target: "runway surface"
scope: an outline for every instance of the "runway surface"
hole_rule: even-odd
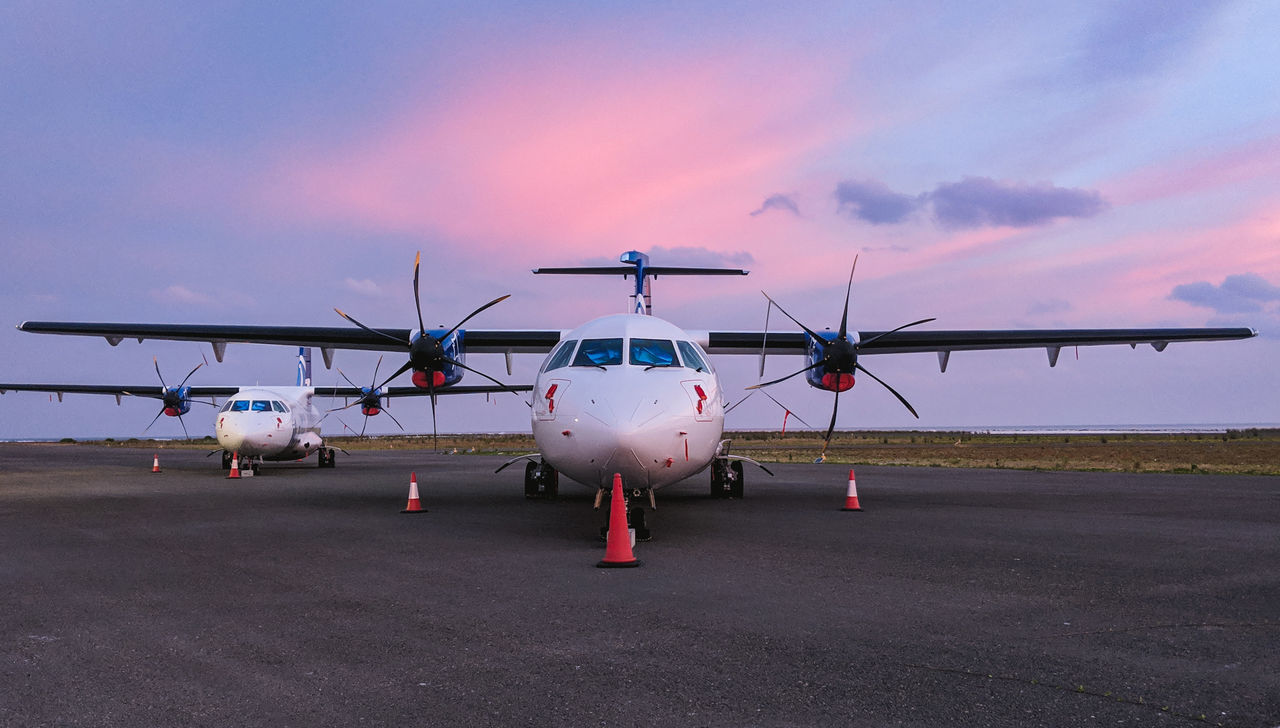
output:
[[[341,454],[335,470],[280,464],[249,480],[225,480],[215,459],[195,451],[161,450],[162,474],[150,474],[152,451],[65,445],[0,445],[0,725],[709,725],[1028,726],[1205,724],[1272,727],[1280,717],[1280,478],[883,468],[857,469],[861,513],[842,513],[848,470],[839,466],[778,466],[774,479],[749,468],[745,500],[711,500],[704,476],[659,492],[653,542],[637,544],[641,569],[595,569],[605,550],[595,535],[606,514],[590,510],[592,492],[564,482],[557,503],[525,501],[520,468],[491,474],[502,459],[394,451]],[[417,471],[427,515],[403,516],[410,471]]]

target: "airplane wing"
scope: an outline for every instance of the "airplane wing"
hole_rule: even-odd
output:
[[[162,388],[155,384],[132,386],[110,385],[60,384],[0,383],[0,394],[10,391],[24,391],[47,392],[59,394],[90,394],[145,397],[159,399],[163,399],[165,393]],[[193,398],[198,397],[229,396],[238,392],[241,387],[229,386],[190,386],[188,396]]]
[[[434,391],[438,395],[479,394],[489,394],[507,392],[527,392],[533,389],[532,385],[522,384],[514,384],[504,387],[493,385],[458,385],[439,388]],[[362,390],[352,387],[330,387],[318,386],[314,388],[316,396],[354,399],[363,396]],[[402,386],[400,387],[384,387],[379,396],[383,398],[390,398],[412,396],[430,396],[430,390],[412,386]]]
[[[376,333],[352,327],[223,325],[187,324],[151,324],[28,321],[17,325],[18,330],[34,333],[86,336],[103,336],[113,347],[125,339],[136,339],[140,342],[147,339],[209,342],[214,345],[215,354],[220,361],[226,343],[250,343],[314,347],[324,350],[353,349],[384,351],[402,351],[393,340],[408,342],[411,329],[376,328]],[[560,341],[560,331],[510,330],[468,330],[464,334],[467,353],[547,353]]]
[[[1112,329],[949,330],[860,331],[857,338],[868,343],[857,346],[859,355],[930,352],[937,353],[944,371],[947,357],[954,351],[1036,348],[1046,348],[1052,366],[1056,361],[1058,352],[1064,347],[1126,344],[1135,348],[1140,344],[1149,344],[1159,352],[1173,342],[1218,341],[1245,339],[1257,336],[1257,331],[1250,328],[1118,328]],[[806,349],[806,334],[795,332],[707,332],[707,353],[719,354],[801,353]]]

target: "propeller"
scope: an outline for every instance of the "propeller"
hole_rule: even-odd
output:
[[[396,377],[412,369],[414,385],[430,390],[433,427],[433,447],[438,439],[436,420],[437,388],[443,386],[444,380],[443,371],[446,366],[454,366],[478,375],[504,388],[509,388],[506,384],[447,355],[443,344],[449,337],[474,316],[509,298],[510,294],[503,295],[488,302],[473,311],[438,338],[428,333],[424,325],[420,301],[420,272],[421,252],[415,258],[413,285],[416,311],[419,327],[417,335],[411,335],[407,341],[367,326],[339,309],[334,309],[341,317],[360,328],[373,334],[392,341],[405,348],[409,359],[391,375],[373,389],[379,390]]]
[[[724,414],[727,415],[734,409],[749,399],[757,393],[762,393],[775,404],[781,408],[784,412],[784,416],[782,428],[784,436],[787,418],[794,416],[801,424],[812,429],[812,426],[786,405],[763,389],[753,389],[744,397],[725,409]]]
[[[144,435],[162,415],[176,416],[181,424],[186,440],[190,438],[182,418],[184,400],[182,391],[187,382],[194,373],[207,364],[207,360],[197,365],[185,376],[177,387],[168,387],[160,370],[157,357],[153,357],[153,362],[158,377],[162,386],[162,408],[143,431]],[[198,401],[187,399],[184,402]],[[136,396],[131,393],[125,392],[131,396]],[[203,404],[213,404],[199,401]]]
[[[380,356],[375,366],[370,387],[361,387],[357,385],[339,368],[338,372],[350,386],[361,391],[361,396],[354,401],[344,406],[327,410],[326,414],[343,411],[359,404],[365,421],[357,437],[363,437],[370,417],[385,412],[400,429],[404,431],[403,425],[382,405],[382,388],[376,386],[377,376],[383,357]],[[344,421],[343,426],[347,427]]]
[[[747,387],[750,391],[774,385],[815,369],[820,369],[823,388],[833,391],[835,396],[830,421],[825,434],[822,452],[816,462],[823,462],[836,425],[840,393],[854,386],[854,373],[858,371],[866,374],[890,392],[918,419],[919,415],[909,402],[895,389],[864,367],[857,359],[859,345],[848,336],[848,313],[852,284],[858,258],[855,256],[848,281],[845,300],[837,336],[829,341],[791,315],[775,301],[762,291],[769,303],[802,329],[818,345],[821,355],[816,361],[800,370],[779,378]],[[860,343],[864,346],[898,331],[932,321],[936,318],[927,318],[902,325]]]

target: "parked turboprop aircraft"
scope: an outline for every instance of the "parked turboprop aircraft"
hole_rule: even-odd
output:
[[[621,473],[628,492],[652,497],[654,491],[710,467],[713,494],[741,496],[743,489],[742,459],[731,455],[723,438],[724,392],[707,354],[751,354],[763,357],[766,353],[803,354],[808,366],[768,385],[804,373],[808,384],[836,395],[826,441],[835,429],[839,394],[853,387],[855,371],[869,375],[915,413],[904,397],[864,367],[860,357],[891,353],[936,352],[943,372],[953,351],[1044,347],[1052,367],[1063,347],[1114,344],[1149,344],[1161,352],[1170,342],[1244,339],[1257,335],[1249,328],[1201,328],[1034,330],[904,330],[932,321],[927,319],[884,331],[860,331],[848,328],[849,285],[838,331],[817,332],[801,324],[802,332],[732,332],[686,330],[653,316],[650,280],[663,275],[747,275],[745,270],[650,266],[646,254],[629,250],[617,266],[535,269],[534,274],[618,275],[635,278],[629,313],[598,318],[571,330],[465,330],[460,327],[473,316],[507,297],[491,300],[449,330],[426,330],[418,301],[419,265],[416,261],[413,278],[418,329],[374,329],[339,311],[356,329],[337,327],[25,322],[17,328],[33,333],[104,336],[113,346],[125,338],[208,341],[221,361],[227,342],[262,343],[320,347],[328,366],[334,349],[364,349],[407,352],[407,361],[386,381],[411,370],[414,385],[433,394],[450,390],[462,377],[466,352],[507,354],[524,353],[548,353],[534,383],[532,430],[539,451],[526,466],[526,495],[555,495],[559,472],[599,493],[611,485],[613,473]]]
[[[428,393],[417,387],[328,387],[311,386],[310,352],[302,348],[299,352],[298,384],[294,386],[188,386],[186,381],[205,364],[197,365],[177,387],[167,387],[157,361],[156,370],[162,385],[124,386],[108,385],[0,383],[0,395],[9,390],[51,392],[61,398],[66,393],[113,395],[119,404],[125,396],[159,399],[163,406],[147,429],[162,415],[178,418],[185,436],[187,431],[182,418],[197,403],[215,406],[214,431],[222,453],[222,468],[229,469],[235,452],[240,456],[242,468],[254,468],[263,461],[295,461],[317,453],[319,468],[333,468],[336,462],[336,450],[326,445],[321,432],[321,423],[326,415],[314,403],[315,397],[355,399],[346,407],[328,410],[332,412],[359,405],[365,418],[385,412],[385,399],[408,396],[422,396]],[[483,386],[474,387],[453,387],[443,394],[472,394],[530,390],[527,385]],[[212,399],[216,397],[229,397],[219,409]],[[198,398],[210,398],[209,403]]]

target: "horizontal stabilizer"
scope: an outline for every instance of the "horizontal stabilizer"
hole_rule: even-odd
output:
[[[618,265],[616,266],[595,266],[536,268],[531,270],[535,274],[600,275],[620,275],[627,277],[636,274],[637,269],[636,265]],[[643,273],[654,276],[671,275],[746,275],[750,272],[742,269],[665,266],[644,266]]]

